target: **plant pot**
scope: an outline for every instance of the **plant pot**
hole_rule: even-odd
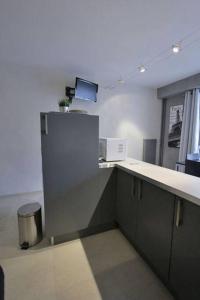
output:
[[[68,112],[69,111],[69,107],[67,106],[59,106],[59,111],[62,112]]]

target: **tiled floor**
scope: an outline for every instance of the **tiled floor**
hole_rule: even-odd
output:
[[[5,271],[6,283],[6,300],[97,300],[171,300],[173,299],[165,288],[139,256],[122,234],[118,230],[114,230],[54,246],[51,248],[45,240],[32,250],[22,251],[16,247],[17,241],[16,210],[18,206],[29,201],[38,201],[42,203],[42,195],[36,192],[35,194],[4,198],[0,199],[0,225],[1,229],[0,248],[1,263]]]

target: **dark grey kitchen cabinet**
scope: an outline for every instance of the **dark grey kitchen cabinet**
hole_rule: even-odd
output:
[[[178,299],[183,300],[200,300],[200,207],[188,201],[181,199],[177,199],[176,203],[175,218],[173,235],[172,252],[170,274],[170,283],[171,287]]]
[[[116,209],[116,220],[120,228],[129,240],[134,243],[135,239],[136,226],[137,220],[137,179],[133,176],[129,174],[128,173],[118,169],[117,172],[117,186]]]
[[[164,282],[168,282],[168,277],[170,261],[171,246],[173,226],[174,206],[175,199],[174,195],[155,186],[149,183],[144,181],[140,181],[140,186],[138,194],[138,212],[136,238],[136,246],[141,253],[147,260]]]

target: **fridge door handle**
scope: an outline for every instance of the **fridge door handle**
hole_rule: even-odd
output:
[[[46,113],[45,116],[45,135],[48,135],[48,117]]]
[[[48,118],[47,114],[43,114],[42,116],[42,120],[41,124],[42,128],[41,129],[41,133],[44,135],[48,135]]]

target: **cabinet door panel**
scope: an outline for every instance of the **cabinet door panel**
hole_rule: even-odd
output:
[[[136,244],[138,248],[148,261],[154,268],[163,280],[167,282],[168,278],[170,259],[171,243],[173,226],[174,204],[174,196],[171,194],[149,183],[142,181],[141,184],[141,192],[139,197],[138,210],[138,218],[136,238]]]
[[[117,222],[122,230],[130,241],[134,243],[135,237],[136,225],[137,209],[136,188],[136,178],[135,178],[131,175],[123,171],[119,170],[118,169],[117,180],[117,191],[116,212],[116,218]]]
[[[178,224],[174,223],[174,231],[172,249],[172,255],[170,273],[170,283],[172,288],[175,292],[180,300],[200,300],[200,207],[193,204],[185,200],[181,200],[182,202],[180,214],[181,221],[179,226],[177,227]],[[177,205],[176,207],[175,222],[177,218]]]

